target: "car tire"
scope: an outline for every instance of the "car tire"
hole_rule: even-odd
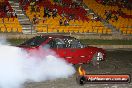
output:
[[[92,61],[91,61],[93,66],[99,66],[100,62],[103,58],[103,53],[101,52],[96,52],[93,56]]]

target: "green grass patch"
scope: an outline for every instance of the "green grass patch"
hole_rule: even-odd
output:
[[[6,41],[10,43],[10,44],[15,46],[20,44],[24,42],[25,41],[27,40],[25,39],[9,39]]]

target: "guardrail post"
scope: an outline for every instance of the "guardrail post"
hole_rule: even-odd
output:
[[[33,24],[31,24],[31,33],[32,35]]]
[[[46,25],[47,32],[48,34],[48,25]]]

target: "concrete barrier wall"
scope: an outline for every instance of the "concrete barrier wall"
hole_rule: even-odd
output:
[[[100,35],[86,34],[58,34],[56,35],[61,35],[72,36],[79,39],[104,39],[105,41],[105,39],[109,40],[118,39],[128,40],[132,40],[132,35],[129,36],[125,35]],[[42,34],[12,34],[4,33],[0,33],[0,37],[4,37],[8,39],[28,39],[37,35],[52,35],[50,34],[46,34],[48,33]]]
[[[120,39],[123,40],[121,39],[126,40],[132,40],[132,35],[127,36],[129,35],[84,35],[86,34],[80,35],[82,34],[78,35],[76,35],[72,34],[74,35],[70,35],[79,39],[102,39],[106,40],[104,39],[111,40],[116,39]]]
[[[13,39],[29,39],[37,35],[35,34],[30,35],[22,34],[10,34],[6,33],[8,34],[0,34],[0,38]]]
[[[132,45],[89,45],[91,46],[100,48],[107,49],[129,49],[127,50],[132,49]]]

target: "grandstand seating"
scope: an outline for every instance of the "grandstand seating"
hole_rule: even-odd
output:
[[[12,9],[10,4],[9,4],[8,0],[2,0],[4,1],[0,2],[1,3],[0,7],[1,7],[0,11],[1,10],[0,14],[1,12],[0,21],[0,32],[17,32],[21,33],[22,31],[22,27],[19,22],[18,19],[19,18],[17,18],[12,15],[13,9]],[[9,12],[11,13],[11,17],[9,17],[5,14],[7,14],[4,10],[3,5],[10,7],[9,8]]]
[[[4,18],[4,22],[1,22],[0,24],[0,28],[1,32],[17,32],[21,33],[22,31],[22,27],[19,23],[19,22],[17,18],[9,18],[9,21],[8,18]],[[2,19],[2,18],[1,17],[1,19]]]
[[[57,32],[70,33],[72,32],[77,33],[88,33],[107,34],[112,34],[113,30],[110,30],[112,29],[106,27],[100,20],[95,20],[92,14],[87,13],[87,12],[81,4],[80,5],[76,5],[72,0],[62,0],[62,2],[60,3],[55,3],[54,0],[41,0],[41,2],[36,3],[34,7],[35,7],[35,10],[38,6],[40,9],[40,11],[39,12],[33,11],[35,12],[31,12],[31,4],[32,0],[31,0],[23,5],[23,0],[19,0],[19,3],[25,11],[26,15],[29,17],[30,21],[33,21],[34,16],[36,16],[38,20],[36,24],[33,25],[33,28],[38,32],[49,32],[59,33]],[[131,9],[123,8],[122,9],[122,15],[118,16],[118,20],[117,21],[113,18],[107,22],[109,23],[116,27],[117,31],[119,31],[123,34],[132,34],[132,16]],[[104,19],[107,17],[103,14],[105,14],[105,10],[110,11],[113,13],[112,17],[113,17],[115,13],[117,16],[120,5],[111,4],[109,5],[104,5],[100,2],[103,0],[83,0],[86,5],[91,9],[98,15]],[[8,17],[6,13],[2,10],[4,9],[0,9],[1,10],[0,15],[0,31],[3,32],[17,32],[21,33],[22,31],[22,27],[19,22],[18,18],[11,16],[13,17]],[[54,8],[57,9],[57,17],[53,18],[52,19],[52,14],[51,17],[44,17],[44,10],[45,8],[49,8],[52,11]],[[58,24],[61,18],[63,21],[67,20],[69,21],[69,25],[67,26]],[[5,4],[9,6],[9,11],[13,13],[13,9],[12,9],[10,4],[9,4],[8,0],[3,0]],[[69,15],[74,15],[74,20],[69,20]],[[63,12],[64,13],[67,15],[64,17],[62,17]]]
[[[40,9],[40,12],[31,12],[31,8],[30,3],[27,3],[24,8],[28,17],[29,17],[31,21],[32,20],[34,16],[39,17],[39,15],[41,19],[36,25],[35,23],[36,27],[34,27],[36,31],[41,32],[62,32],[67,33],[71,32],[80,33],[93,33],[106,34],[110,34],[112,33],[111,29],[106,28],[100,21],[95,21],[91,19],[93,16],[90,17],[90,15],[88,16],[86,16],[87,12],[83,7],[79,6],[75,8],[69,8],[70,5],[73,4],[72,0],[63,0],[62,4],[63,3],[67,3],[68,6],[62,6],[57,4],[52,1],[54,0],[44,0],[43,2],[39,3],[38,2],[36,6],[38,5]],[[62,19],[61,15],[64,11],[67,14],[71,14],[71,13],[75,15],[75,16],[74,20],[70,20],[69,22],[69,26],[60,26],[59,24],[59,20]],[[57,17],[54,18],[54,20],[51,16],[50,18],[46,17],[46,21],[42,21],[44,20],[44,7],[48,7],[50,9],[56,8],[58,11]],[[65,16],[63,20],[63,21],[69,18],[67,17],[69,16]]]
[[[132,16],[131,9],[123,8],[121,8],[123,13],[124,14],[118,17],[118,21],[112,20],[114,19],[110,20],[109,19],[109,23],[113,25],[120,31],[124,34],[132,34]],[[103,18],[105,19],[106,18],[104,14],[105,14],[105,10],[110,11],[112,11],[113,14],[116,14],[119,8],[118,5],[106,5],[100,4],[100,2],[96,2],[101,0],[84,0],[85,4],[90,8],[94,10],[93,11]]]

